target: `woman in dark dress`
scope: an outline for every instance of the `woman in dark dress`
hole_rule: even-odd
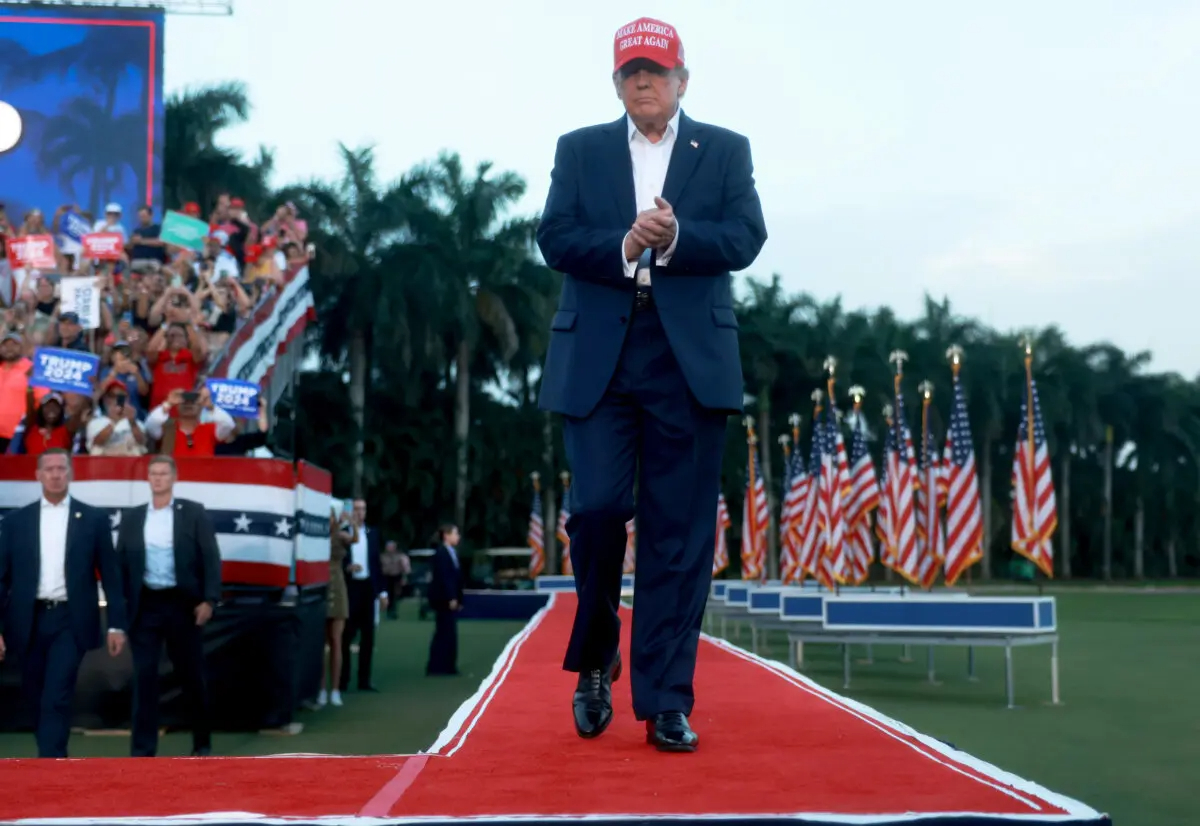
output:
[[[431,543],[435,550],[432,566],[432,574],[427,593],[430,608],[435,612],[435,629],[431,641],[426,675],[457,675],[457,613],[461,610],[463,596],[462,577],[456,550],[460,537],[458,526],[446,523],[438,530]]]

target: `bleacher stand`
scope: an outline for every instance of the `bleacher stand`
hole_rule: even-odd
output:
[[[239,198],[221,194],[207,219],[211,230],[200,253],[163,244],[157,209],[147,206],[126,217],[118,204],[110,204],[99,218],[75,205],[60,205],[48,222],[42,210],[32,208],[15,226],[0,204],[0,251],[7,239],[46,234],[54,238],[54,269],[15,268],[0,255],[0,291],[5,307],[0,342],[0,452],[35,455],[52,446],[69,446],[78,454],[134,456],[161,450],[179,455],[236,455],[263,445],[269,417],[235,421],[212,404],[204,385],[243,326],[255,323],[256,311],[284,289],[287,274],[306,266],[312,253],[306,242],[306,227],[292,203],[282,204],[260,225]],[[52,392],[28,385],[34,350],[40,346],[82,350],[100,356],[101,364],[92,395]],[[77,276],[99,277],[100,309],[98,322],[88,329],[78,313],[62,310],[62,279]],[[86,233],[115,233],[123,243],[116,260],[88,260],[79,238]],[[192,217],[201,217],[200,205],[188,202],[178,210]],[[204,435],[192,439],[191,428]]]

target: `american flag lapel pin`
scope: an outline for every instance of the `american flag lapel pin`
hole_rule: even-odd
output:
[[[78,519],[81,518],[81,513],[79,512],[75,512],[74,516]]]
[[[690,140],[690,145],[694,148],[698,148],[699,144],[695,139]]]

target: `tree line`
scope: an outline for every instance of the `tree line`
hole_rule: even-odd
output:
[[[462,526],[467,548],[524,545],[532,499],[531,471],[554,481],[565,468],[559,421],[537,410],[538,377],[562,277],[544,266],[533,239],[538,216],[512,214],[527,187],[520,176],[485,163],[468,170],[452,151],[416,165],[393,181],[379,178],[372,147],[340,147],[341,175],[274,186],[274,153],[264,146],[251,156],[220,145],[221,132],[249,120],[251,108],[245,85],[230,83],[179,92],[167,100],[164,192],[168,207],[194,200],[207,209],[221,191],[240,195],[260,221],[284,200],[296,203],[318,249],[310,276],[319,320],[310,344],[317,369],[304,372],[273,436],[275,449],[331,469],[337,496],[364,495],[380,527],[407,547],[423,547],[437,523],[451,518]],[[1129,353],[1109,343],[1073,345],[1058,327],[1002,332],[954,312],[948,301],[927,297],[921,317],[900,320],[890,309],[848,310],[839,302],[784,290],[778,277],[739,276],[737,307],[749,414],[755,418],[765,476],[777,515],[782,465],[777,435],[790,432],[793,412],[810,424],[813,391],[827,386],[826,358],[835,357],[840,408],[849,409],[848,387],[861,385],[877,469],[895,371],[888,354],[904,350],[904,397],[909,426],[920,423],[919,381],[932,382],[938,444],[943,441],[952,385],[947,349],[958,344],[984,504],[986,557],[973,576],[1004,576],[1014,555],[1009,548],[1011,464],[1025,379],[1023,338],[1029,336],[1060,512],[1055,541],[1055,577],[1159,578],[1200,575],[1200,381],[1149,370],[1148,352]],[[730,420],[723,486],[735,524],[728,537],[735,576],[747,452],[742,423]],[[552,528],[555,498],[546,491],[546,524]]]

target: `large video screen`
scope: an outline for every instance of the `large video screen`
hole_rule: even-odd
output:
[[[135,225],[137,208],[148,203],[160,208],[164,127],[162,64],[164,12],[160,9],[128,9],[75,6],[34,7],[0,2],[0,198],[14,227],[18,227],[29,209],[40,208],[48,224],[59,207],[70,206],[99,220],[110,202],[121,205],[125,226]]]

